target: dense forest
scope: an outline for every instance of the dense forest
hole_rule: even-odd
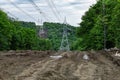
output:
[[[73,43],[76,39],[76,35],[75,37],[76,31],[76,27],[74,27],[68,24],[67,25],[58,23],[51,23],[45,22],[43,26],[44,26],[45,30],[46,30],[48,35],[47,36],[50,41],[51,41],[52,45],[52,49],[55,50],[59,50],[62,39],[63,33],[63,27],[65,27],[66,25],[67,29],[68,39],[70,45],[70,49]]]
[[[35,24],[30,22],[16,21],[13,19],[7,16],[6,12],[5,14],[1,9],[0,11],[0,50],[50,50],[52,45],[51,46],[51,42],[47,39],[44,39],[40,38],[35,34],[37,34],[36,32],[36,28],[33,28],[37,26]]]
[[[104,27],[105,25],[107,35],[106,38],[107,39],[106,44],[106,48],[110,48],[115,47],[120,48],[120,1],[118,0],[98,0],[96,4],[90,7],[90,8],[85,14],[82,18],[82,23],[81,21],[80,26],[77,30],[77,33],[78,39],[74,44],[72,48],[74,50],[90,50],[92,49],[99,50],[104,48]],[[103,11],[103,4],[102,6],[103,2],[101,1],[104,1],[105,8]],[[103,13],[104,10],[104,15]]]
[[[14,19],[9,17],[6,13],[1,10],[0,11],[0,50],[59,50],[60,45],[62,38],[63,30],[63,26],[64,28],[65,24],[55,23],[51,23],[45,22],[43,25],[44,29],[47,34],[47,37],[45,38],[41,38],[38,36],[39,28],[41,26],[36,25],[34,22],[30,22],[18,21]],[[76,28],[72,26],[68,25],[66,25],[68,29],[68,36],[70,45],[72,45],[73,41],[77,38],[75,36],[76,30]]]
[[[63,31],[63,27],[66,26],[67,26],[68,37],[71,50],[92,50],[90,49],[100,50],[104,48],[104,29],[106,29],[106,48],[110,48],[115,47],[120,48],[120,1],[118,0],[104,0],[105,9],[103,11],[103,0],[98,0],[96,4],[92,5],[82,18],[82,22],[81,22],[79,27],[77,28],[72,26],[68,24],[67,25],[58,23],[51,23],[45,22],[43,25],[44,29],[47,34],[47,37],[45,38],[41,38],[38,36],[39,28],[41,26],[35,26],[37,25],[33,22],[30,22],[18,21],[14,19],[9,17],[6,13],[1,10],[0,11],[0,50],[29,50],[27,49],[34,50],[59,50],[60,45],[61,43]]]

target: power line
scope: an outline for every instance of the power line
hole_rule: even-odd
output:
[[[36,4],[33,0],[29,0],[31,3],[40,14],[48,21],[50,20],[48,19],[50,18],[46,17],[46,15]]]
[[[36,22],[37,20],[26,12],[14,3],[10,0],[8,0],[9,2],[19,10],[25,14],[32,19],[34,19]]]
[[[48,5],[51,9],[54,15],[59,22],[60,20],[60,19],[57,14],[49,0],[46,0],[46,1]]]
[[[16,19],[18,19],[15,15],[7,11],[7,15],[8,14],[15,18]]]
[[[31,3],[40,14],[41,16],[41,23],[42,24],[42,18],[43,16],[48,22],[49,20],[48,16],[47,18],[44,12],[43,14],[43,12],[36,4],[33,0],[29,0]],[[40,25],[39,32],[38,33],[39,37],[44,38],[45,38],[45,34],[44,27],[45,26],[41,25]],[[38,22],[39,24],[39,21]]]
[[[7,11],[4,9],[0,7],[0,10],[2,10],[8,14],[10,16],[16,19],[18,19],[16,16],[8,11]]]
[[[52,5],[49,0],[46,0],[46,1],[48,5],[51,9],[54,15],[59,22],[60,20],[60,19],[58,15],[54,9]]]
[[[60,16],[61,18],[62,16],[56,6],[54,2],[52,1],[54,0],[51,0],[51,2],[54,7],[56,11]]]

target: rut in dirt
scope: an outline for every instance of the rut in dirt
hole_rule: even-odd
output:
[[[62,56],[62,57],[58,59],[52,58],[49,56],[55,56],[53,55],[57,53],[55,52],[50,52],[52,51],[44,52],[35,52],[31,51],[31,53],[27,53],[27,56],[26,53],[27,52],[22,52],[22,57],[21,55],[20,57],[21,53],[19,53],[20,55],[14,52],[15,53],[11,54],[16,56],[8,56],[8,53],[6,59],[8,58],[9,60],[11,59],[16,60],[16,67],[14,62],[14,67],[13,64],[9,65],[2,70],[3,68],[2,69],[0,68],[1,71],[3,71],[2,73],[0,72],[0,80],[120,80],[120,59],[119,57],[115,57],[114,54],[117,51],[112,51],[108,52],[104,51],[85,51],[81,52],[77,51],[73,52],[58,52],[57,55]],[[16,71],[16,74],[10,74],[9,70],[11,70],[12,72],[11,66],[13,67],[14,71],[20,69],[18,72]],[[4,76],[1,76],[1,74],[3,74],[5,69],[8,70],[9,75],[5,74]],[[89,56],[89,59],[87,60],[83,59],[83,57],[85,54]],[[14,68],[19,66],[19,67],[21,66],[25,68]],[[6,75],[8,77],[3,77]],[[4,62],[3,65],[5,64]],[[25,54],[26,56],[24,56]],[[15,58],[16,57],[18,58]]]

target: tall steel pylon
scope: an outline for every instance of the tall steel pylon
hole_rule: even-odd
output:
[[[41,19],[40,23],[42,23],[38,26],[41,26],[39,28],[39,32],[38,33],[39,37],[44,38],[45,38],[45,31],[44,31],[42,19]]]
[[[65,17],[63,29],[63,34],[61,43],[60,47],[60,51],[69,51],[70,49],[68,39],[67,26],[67,22]]]
[[[106,45],[107,39],[107,33],[105,21],[105,12],[106,14],[105,9],[105,0],[102,0],[102,7],[103,11],[102,9],[103,18],[103,22],[102,22],[104,30],[104,49],[108,48],[107,47],[107,43]]]

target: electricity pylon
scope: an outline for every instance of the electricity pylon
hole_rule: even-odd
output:
[[[107,33],[105,21],[105,0],[102,0],[102,6],[103,10],[102,11],[103,16],[103,20],[102,24],[103,22],[104,32],[104,49],[108,48],[107,47],[106,43],[107,41]]]
[[[40,36],[38,37],[45,38],[45,33],[42,23],[42,19],[41,22],[38,34]]]
[[[60,51],[69,51],[70,50],[69,45],[68,39],[67,26],[66,17],[65,19],[63,29],[63,34],[61,43],[60,47]]]

